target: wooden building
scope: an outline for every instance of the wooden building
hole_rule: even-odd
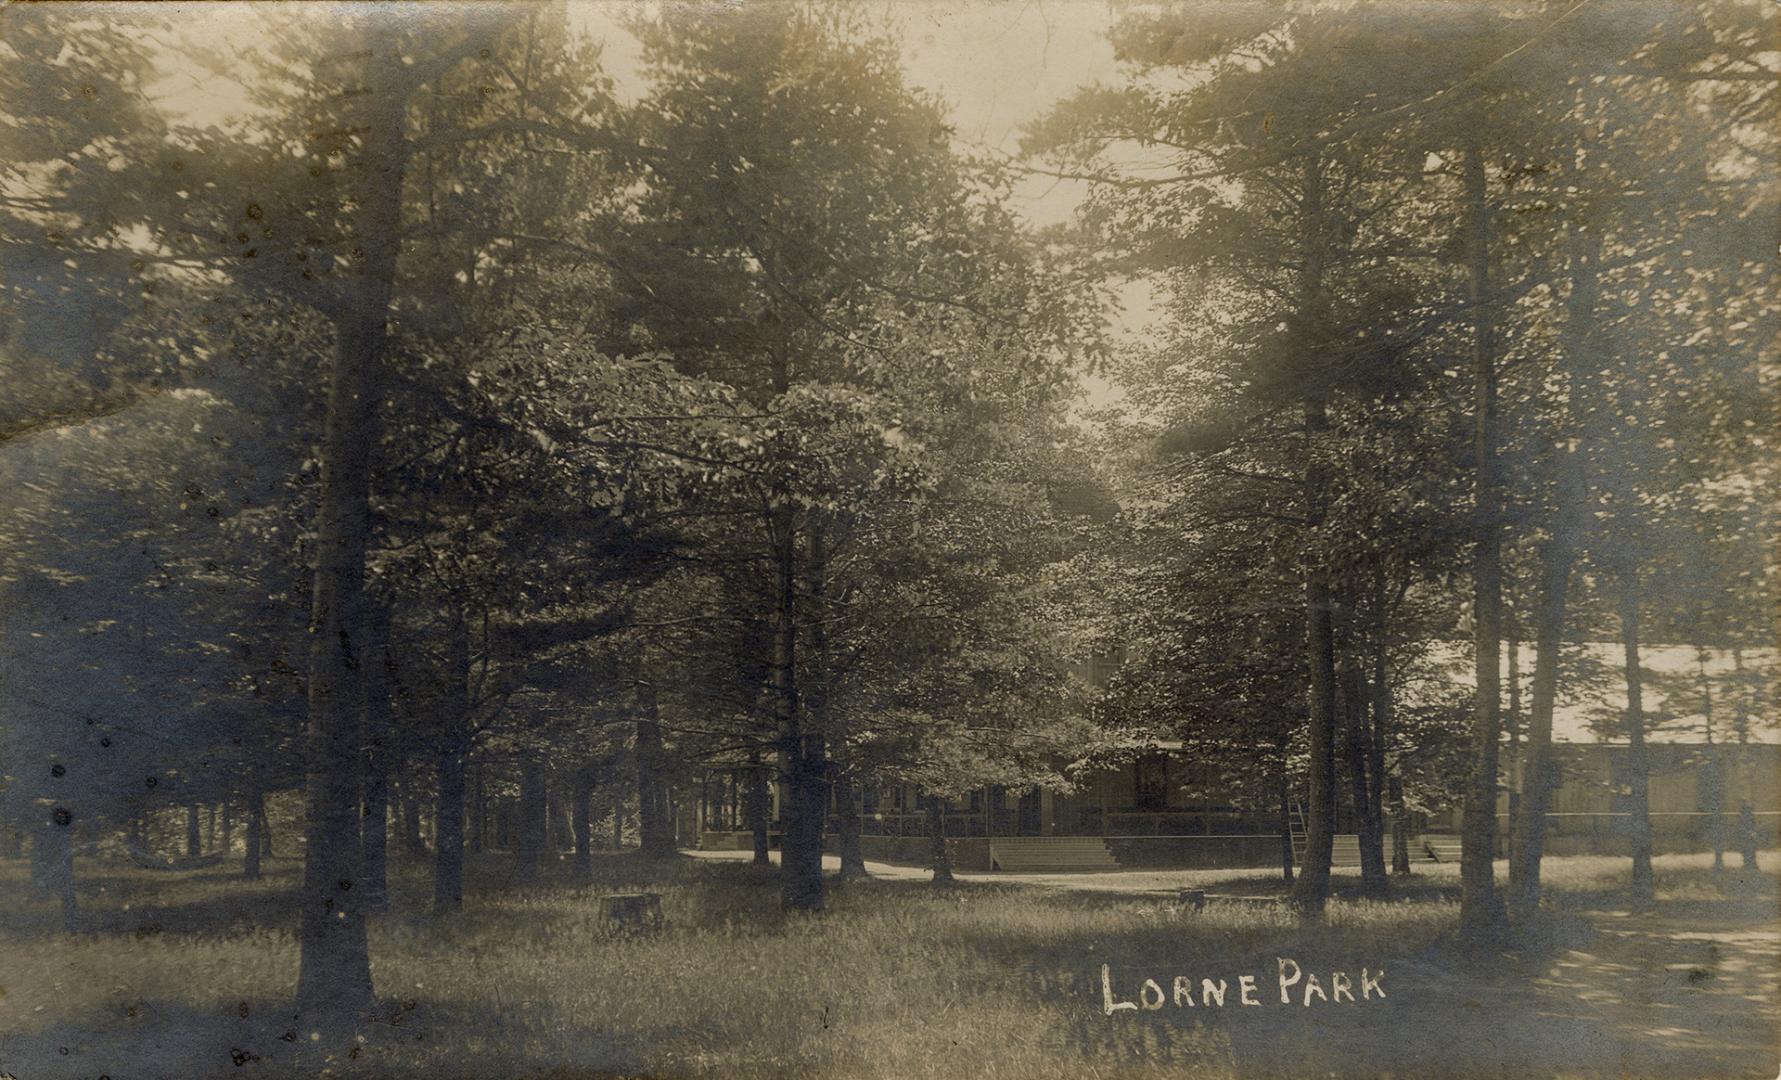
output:
[[[1091,775],[1072,792],[986,788],[947,802],[944,824],[959,866],[985,868],[1029,863],[1022,850],[1043,851],[1048,840],[1098,839],[1112,862],[1085,855],[1094,845],[1063,845],[1071,861],[1126,867],[1277,867],[1281,859],[1279,813],[1247,811],[1218,796],[1214,772],[1175,742],[1163,741],[1121,766]],[[1773,695],[1774,650],[1700,654],[1692,647],[1658,646],[1645,649],[1650,816],[1658,852],[1711,850],[1716,822],[1725,848],[1738,848],[1738,804],[1746,797],[1753,806],[1760,847],[1773,847],[1781,837],[1781,735]],[[1627,769],[1632,756],[1624,731],[1624,692],[1613,678],[1586,677],[1591,666],[1613,671],[1617,646],[1595,643],[1573,647],[1570,665],[1582,674],[1562,690],[1553,725],[1563,777],[1550,812],[1548,851],[1553,854],[1625,854],[1629,850]],[[866,857],[926,864],[928,822],[919,791],[909,784],[857,793]],[[745,786],[738,772],[711,773],[683,835],[697,834],[703,846],[748,848]],[[1506,853],[1512,802],[1522,783],[1525,759],[1517,732],[1506,734],[1498,851]],[[1417,833],[1434,838],[1458,834],[1458,805],[1415,821]],[[1419,678],[1451,685],[1467,682],[1464,665],[1437,655]],[[1353,813],[1339,784],[1337,827],[1339,850],[1352,851]],[[1530,700],[1531,646],[1517,658],[1521,703]],[[1081,672],[1093,683],[1103,683],[1110,666],[1102,660]],[[771,819],[777,821],[780,792],[773,791]],[[1717,712],[1690,706],[1718,700]]]

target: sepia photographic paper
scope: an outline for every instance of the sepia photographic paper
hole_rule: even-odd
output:
[[[1781,8],[1769,0],[639,0],[218,2],[0,5],[0,1080],[794,1078],[814,1080],[1248,1078],[1756,1078],[1781,1073],[1781,724],[1776,692]]]

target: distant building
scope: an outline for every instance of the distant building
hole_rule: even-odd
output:
[[[1691,646],[1655,645],[1641,648],[1650,819],[1657,853],[1711,850],[1714,815],[1709,809],[1717,797],[1722,843],[1737,848],[1739,803],[1747,799],[1754,808],[1760,847],[1775,846],[1781,826],[1781,716],[1776,709],[1776,650],[1698,650]],[[1590,643],[1567,647],[1565,660],[1574,677],[1562,680],[1553,721],[1553,740],[1563,777],[1549,813],[1546,851],[1555,854],[1628,854],[1630,740],[1627,729],[1623,654],[1618,643]],[[1505,733],[1504,788],[1499,797],[1499,851],[1505,850],[1512,800],[1525,786],[1526,758],[1521,739]],[[1531,697],[1532,646],[1524,646],[1516,664],[1523,684],[1519,697],[1524,717]],[[1432,826],[1457,829],[1458,809],[1434,819]]]
[[[989,787],[947,803],[946,828],[960,866],[1001,864],[993,850],[1014,851],[1028,838],[1099,837],[1120,866],[1275,867],[1280,863],[1279,812],[1244,810],[1218,794],[1217,772],[1172,741],[1160,741],[1127,764],[1090,775],[1071,794]],[[1761,847],[1775,846],[1781,826],[1781,734],[1774,697],[1775,650],[1711,651],[1703,661],[1693,647],[1655,646],[1642,650],[1651,820],[1658,852],[1711,850],[1714,816],[1710,809],[1717,783],[1722,843],[1731,851],[1738,847],[1738,807],[1746,797],[1754,808]],[[1554,854],[1624,854],[1628,852],[1627,768],[1630,752],[1624,730],[1625,694],[1617,644],[1591,643],[1567,647],[1553,734],[1563,777],[1549,816],[1547,851]],[[926,816],[914,786],[902,785],[858,793],[867,858],[926,862]],[[1499,853],[1506,853],[1511,795],[1521,789],[1533,650],[1525,645],[1516,661],[1520,685],[1513,711],[1505,689],[1504,787],[1499,802]],[[706,845],[746,847],[744,786],[735,774],[712,774],[700,803],[698,830]],[[1462,646],[1438,649],[1406,694],[1470,683]],[[1457,833],[1458,807],[1416,820],[1418,834]],[[1354,816],[1344,784],[1338,784],[1337,833],[1353,833]],[[1094,685],[1104,685],[1114,663],[1104,659],[1083,665],[1078,673]],[[775,821],[780,793],[773,792]]]

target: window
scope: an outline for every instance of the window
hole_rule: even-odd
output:
[[[1168,758],[1160,754],[1151,754],[1134,761],[1134,804],[1139,811],[1160,811],[1167,807],[1168,769]]]

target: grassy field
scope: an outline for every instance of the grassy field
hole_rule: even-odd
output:
[[[945,891],[911,880],[864,882],[835,890],[830,912],[814,917],[782,913],[771,876],[749,866],[683,858],[654,864],[626,855],[601,858],[593,887],[504,888],[496,863],[481,867],[462,915],[438,922],[425,916],[423,869],[398,873],[393,910],[371,929],[380,1013],[349,1041],[319,1037],[287,1013],[298,959],[287,902],[297,866],[274,861],[269,879],[249,885],[223,870],[174,873],[83,864],[81,933],[61,934],[56,906],[31,894],[22,862],[0,862],[0,1070],[23,1080],[57,1077],[504,1076],[934,1077],[1361,1076],[1773,1076],[1777,1060],[1777,881],[1772,853],[1759,874],[1714,873],[1694,857],[1660,859],[1658,908],[1631,912],[1617,890],[1625,860],[1567,859],[1550,862],[1551,910],[1532,944],[1481,958],[1463,956],[1450,936],[1457,912],[1446,872],[1419,875],[1395,903],[1337,899],[1321,922],[1305,923],[1265,898],[1277,884],[1257,875],[1208,874],[1206,888],[1236,898],[1195,913],[1161,896],[973,882]],[[1332,987],[1334,971],[1384,973],[1384,1000],[1322,1001],[1279,1003],[1280,957]],[[661,892],[668,928],[651,938],[611,940],[599,925],[598,894],[643,889]],[[1196,1004],[1105,1013],[1100,966],[1109,967],[1116,1000],[1138,1000],[1143,978],[1171,991],[1176,974],[1191,977]],[[1202,977],[1228,982],[1226,1005],[1202,1000]],[[1239,1003],[1242,974],[1256,975],[1258,1006]]]

